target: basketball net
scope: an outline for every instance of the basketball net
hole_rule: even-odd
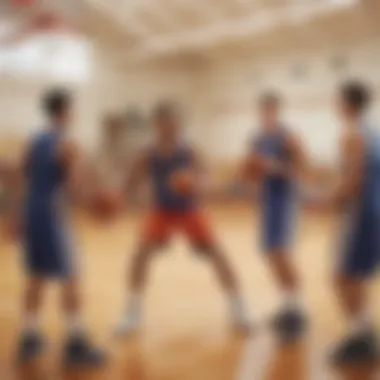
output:
[[[0,45],[11,45],[22,41],[25,39],[37,34],[77,34],[80,32],[76,26],[62,14],[49,10],[39,8],[38,0],[9,0],[14,12],[20,16],[20,20],[16,18],[17,27],[13,28],[12,32],[4,36],[0,39]]]

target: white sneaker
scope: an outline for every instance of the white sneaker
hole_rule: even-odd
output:
[[[138,330],[141,324],[141,313],[133,309],[130,309],[120,322],[116,330],[117,335],[123,336],[124,335],[128,335],[132,334]]]
[[[251,330],[253,326],[252,322],[246,312],[242,310],[235,310],[232,315],[232,320],[234,328],[236,331],[241,332],[246,334],[250,333]]]

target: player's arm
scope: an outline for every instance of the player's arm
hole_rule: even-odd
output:
[[[89,190],[85,167],[85,163],[83,155],[82,155],[78,146],[74,141],[70,140],[63,140],[60,144],[58,148],[58,155],[60,162],[61,162],[65,172],[68,190],[73,197],[81,202],[85,202],[87,198]]]
[[[6,208],[4,221],[8,236],[16,237],[20,234],[21,214],[22,212],[21,207],[23,203],[24,191],[24,180],[27,174],[25,167],[29,165],[29,149],[26,152],[18,163],[13,165],[4,162],[0,164],[0,174],[6,196],[7,207]]]
[[[258,139],[255,140],[249,139],[248,149],[243,158],[238,166],[237,172],[235,176],[235,183],[248,183],[256,181],[261,177],[254,174],[260,169],[260,165],[262,165],[262,157],[259,152],[258,145]]]
[[[358,195],[362,188],[364,167],[365,147],[364,141],[362,137],[359,133],[354,132],[348,134],[342,141],[341,147],[342,167],[342,173],[339,181],[333,193],[331,201],[336,205],[341,205]]]
[[[130,167],[126,169],[126,173],[124,181],[124,187],[126,191],[129,191],[136,186],[138,186],[141,182],[147,175],[148,159],[148,152],[144,151],[137,155],[137,156]]]
[[[290,155],[291,162],[289,167],[284,167],[284,174],[287,175],[292,176],[303,179],[307,178],[309,170],[308,169],[308,161],[304,150],[301,141],[293,134],[289,134],[287,141],[287,148]]]
[[[194,171],[195,177],[196,188],[197,192],[202,192],[202,193],[206,191],[210,188],[210,182],[209,180],[210,176],[205,161],[203,157],[198,151],[192,150],[191,155],[192,167]]]

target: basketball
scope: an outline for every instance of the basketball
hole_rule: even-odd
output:
[[[123,206],[123,202],[122,197],[118,192],[110,190],[102,190],[95,195],[93,203],[93,208],[97,217],[108,220],[117,216],[122,210]]]
[[[243,168],[242,168],[244,175],[250,179],[255,180],[259,179],[263,176],[264,172],[264,168],[262,162],[259,157],[255,156],[249,156],[243,163]]]
[[[194,192],[196,186],[196,182],[195,177],[193,172],[189,170],[182,170],[174,173],[171,177],[171,188],[176,192],[184,195],[189,194]]]

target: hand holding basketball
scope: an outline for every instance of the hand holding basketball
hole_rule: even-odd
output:
[[[114,190],[104,189],[98,192],[94,197],[93,202],[93,207],[97,216],[102,219],[107,220],[115,217],[122,211],[123,207],[123,198],[121,194]]]
[[[196,179],[194,174],[193,171],[189,170],[181,170],[174,173],[173,173],[170,179],[170,185],[173,190],[178,193],[183,195],[187,195],[195,192],[196,186]]]
[[[242,168],[244,176],[250,179],[256,180],[261,178],[264,174],[265,170],[265,163],[263,159],[259,156],[257,155],[251,155],[243,162],[243,166]]]

